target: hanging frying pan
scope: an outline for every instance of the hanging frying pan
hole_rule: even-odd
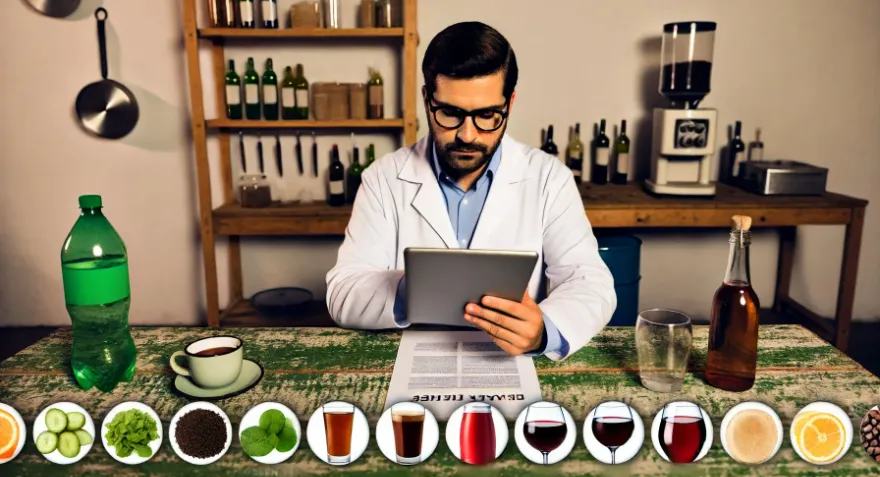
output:
[[[135,97],[130,90],[120,83],[108,78],[108,71],[106,49],[105,22],[108,15],[106,10],[101,7],[96,10],[95,14],[98,24],[98,34],[100,53],[102,80],[89,84],[81,90],[76,100],[76,112],[82,127],[87,131],[97,136],[110,139],[119,139],[130,133],[138,122],[139,108]]]
[[[80,0],[26,0],[34,10],[47,16],[58,18],[64,18],[72,14],[80,6]]]

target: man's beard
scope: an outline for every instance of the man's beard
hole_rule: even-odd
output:
[[[456,137],[454,142],[447,144],[440,144],[434,137],[439,164],[451,175],[455,177],[461,177],[481,169],[489,162],[497,150],[504,135],[503,129],[496,142],[490,146],[483,144],[462,142]],[[455,152],[476,152],[477,154],[470,156],[454,156]]]

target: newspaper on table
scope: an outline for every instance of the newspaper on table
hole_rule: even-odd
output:
[[[402,335],[387,395],[384,410],[399,402],[417,402],[432,412],[439,421],[446,421],[457,408],[469,402],[485,402],[497,408],[505,418],[512,421],[529,405],[542,399],[533,359],[525,356],[510,356],[494,343],[486,333],[481,331],[427,331],[405,330]]]

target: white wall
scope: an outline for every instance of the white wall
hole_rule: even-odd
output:
[[[0,325],[68,324],[61,288],[59,254],[61,243],[77,215],[76,197],[84,192],[104,194],[105,212],[129,245],[133,290],[132,323],[198,323],[203,303],[198,229],[180,8],[177,1],[86,0],[72,19],[60,20],[38,16],[21,1],[4,1],[0,9],[0,59],[6,72],[0,86],[0,104],[4,104],[0,198]],[[703,104],[718,109],[721,122],[743,121],[748,140],[757,126],[763,129],[767,157],[795,159],[829,167],[829,189],[869,199],[855,308],[858,319],[880,318],[880,252],[869,239],[880,234],[880,194],[875,184],[880,175],[880,98],[877,85],[880,77],[880,3],[874,0],[668,1],[631,0],[612,2],[561,0],[538,3],[526,0],[422,0],[419,7],[420,57],[431,38],[449,23],[472,19],[490,23],[507,36],[517,52],[522,76],[508,133],[537,146],[539,130],[552,122],[559,131],[576,122],[590,124],[602,117],[640,124],[648,104],[656,105],[655,40],[664,22],[695,19],[719,22],[711,93]],[[643,233],[641,307],[675,307],[705,318],[713,293],[723,276],[727,247],[724,231],[663,232]],[[99,77],[95,23],[91,13],[101,3],[110,11],[108,30],[111,76],[132,88],[141,105],[142,120],[132,137],[116,142],[93,139],[77,129],[71,107],[79,89]],[[300,285],[324,297],[324,274],[334,261],[338,240],[272,238],[246,240],[243,254],[246,294],[271,286]],[[310,81],[363,81],[367,66],[378,66],[393,89],[397,64],[390,45],[358,45],[354,49],[293,43],[284,46],[262,43],[249,48],[229,48],[239,67],[248,54],[260,62],[271,55],[277,67],[302,61]],[[793,283],[793,296],[824,315],[833,315],[840,267],[843,227],[801,227]],[[777,255],[775,233],[757,233],[752,250],[752,279],[763,304],[771,304]],[[288,177],[288,194],[304,188],[320,192],[321,179]],[[201,58],[209,116],[215,115],[210,93],[210,58],[206,47]],[[218,246],[222,301],[226,300],[225,246]],[[637,155],[644,152],[647,138],[638,125],[632,135]],[[347,137],[321,137],[322,157],[333,141],[348,150]],[[380,153],[391,151],[393,142],[377,135],[359,141],[374,141]],[[356,0],[343,0],[343,25],[352,22]],[[214,202],[221,203],[214,142]],[[271,168],[271,142],[267,142],[267,167]],[[391,95],[389,109],[394,112],[398,100]],[[289,137],[284,139],[286,156],[292,148]],[[283,9],[294,1],[280,0]]]

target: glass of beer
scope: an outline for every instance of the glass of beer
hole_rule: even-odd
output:
[[[351,450],[352,432],[354,417],[354,405],[340,402],[326,403],[322,408],[325,428],[326,442],[328,457],[328,463],[333,464],[346,464],[350,462],[351,458]]]
[[[400,464],[418,464],[421,460],[421,453],[425,415],[424,407],[416,403],[405,402],[396,404],[391,407],[391,414],[395,441],[396,459]]]

